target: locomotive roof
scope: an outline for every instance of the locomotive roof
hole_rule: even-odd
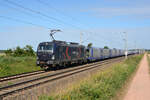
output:
[[[45,45],[45,44],[49,45],[54,43],[65,46],[76,46],[74,47],[79,46],[83,46],[84,48],[84,45],[80,45],[77,43],[71,42],[59,41],[58,41],[54,40],[56,41],[46,42],[41,42],[40,45]]]

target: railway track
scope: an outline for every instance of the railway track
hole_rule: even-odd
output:
[[[0,77],[0,82],[2,82],[16,79],[26,77],[33,75],[44,73],[46,71],[40,70],[38,71],[28,72],[26,73],[18,74],[4,77]]]
[[[0,87],[0,100],[4,97],[5,97],[14,93],[23,91],[27,89],[30,89],[36,86],[37,86],[50,82],[60,79],[64,78],[68,76],[83,72],[84,71],[85,71],[96,68],[101,66],[101,68],[105,68],[104,67],[103,65],[112,64],[110,63],[120,61],[124,58],[122,57],[120,58],[116,58],[103,61],[92,63],[84,65],[83,65],[76,67],[71,68],[62,70],[60,71],[56,71],[56,72],[43,75],[40,75],[39,77],[28,79],[30,80],[25,80],[22,82],[15,83],[8,86],[6,86]]]

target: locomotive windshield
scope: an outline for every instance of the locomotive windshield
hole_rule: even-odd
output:
[[[53,46],[51,45],[39,45],[38,50],[39,51],[43,51],[52,52],[53,50]]]

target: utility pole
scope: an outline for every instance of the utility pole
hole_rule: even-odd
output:
[[[124,42],[125,40],[125,57],[127,60],[128,52],[128,47],[127,42],[128,44],[127,39],[127,33],[126,32],[122,32],[125,34]]]
[[[135,40],[135,53],[137,51],[136,42]]]
[[[81,46],[83,41],[82,40],[83,33],[81,31],[80,36],[80,44]]]

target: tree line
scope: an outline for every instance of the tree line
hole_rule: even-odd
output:
[[[12,56],[16,57],[21,56],[35,56],[36,54],[34,51],[32,46],[28,45],[26,45],[26,46],[22,48],[19,46],[15,47],[17,48],[11,49],[7,49],[5,52],[6,56]]]

